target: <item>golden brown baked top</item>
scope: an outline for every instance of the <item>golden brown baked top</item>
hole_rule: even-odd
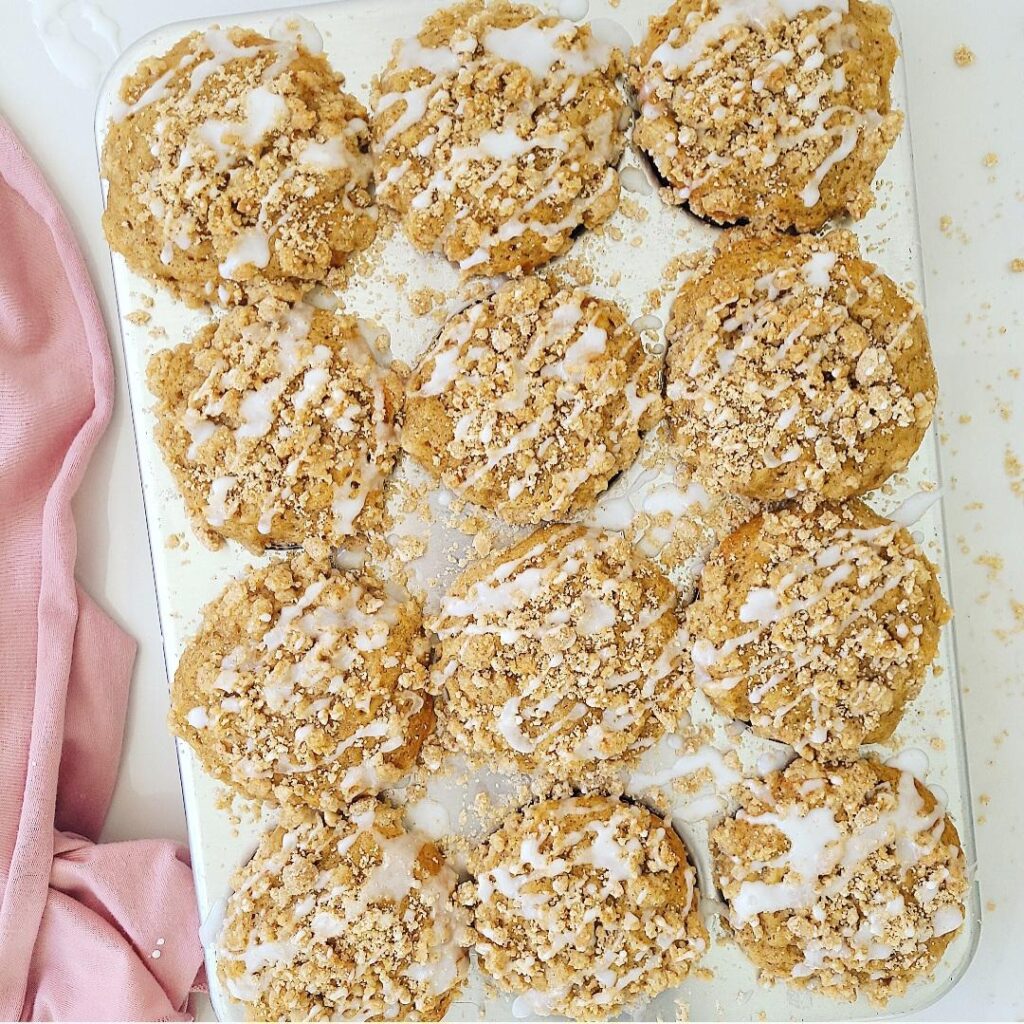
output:
[[[470,274],[495,274],[536,267],[567,249],[576,228],[601,224],[617,209],[619,178],[613,167],[622,152],[628,111],[615,79],[626,69],[622,52],[594,35],[590,27],[543,14],[527,4],[468,0],[427,17],[416,36],[397,42],[390,63],[373,86],[371,101],[379,200],[401,214],[408,236],[421,250],[439,252]]]
[[[219,547],[224,538],[236,540],[258,553],[269,544],[306,544],[321,552],[371,528],[381,516],[383,487],[398,450],[397,420],[402,402],[403,385],[396,373],[382,364],[386,356],[378,347],[382,333],[364,320],[307,306],[265,301],[260,306],[239,308],[199,331],[191,342],[155,353],[148,367],[148,382],[158,401],[156,438],[182,491],[197,534],[211,547]]]
[[[641,432],[652,427],[662,412],[658,361],[645,353],[641,340],[616,304],[551,280],[532,277],[506,283],[491,297],[451,317],[409,381],[403,446],[423,467],[457,493],[517,524],[564,519],[592,505],[609,480],[633,461],[640,447]]]
[[[695,679],[720,711],[751,723],[758,734],[792,744],[802,752],[822,751],[836,756],[853,753],[860,744],[887,739],[899,723],[906,705],[920,690],[927,669],[937,652],[940,628],[951,616],[938,585],[935,569],[904,528],[879,516],[858,500],[823,507],[812,513],[790,507],[768,512],[736,531],[711,554],[700,580],[698,601],[686,609]]]
[[[824,237],[729,232],[697,267],[676,298],[668,330],[667,408],[680,454],[710,490],[772,500],[802,494],[837,500],[875,487],[906,466],[928,429],[936,399],[936,377],[920,307],[875,266],[861,258],[855,236],[836,230]]]
[[[374,238],[376,218],[371,199],[372,162],[366,112],[358,101],[343,91],[344,78],[333,70],[310,38],[269,39],[249,30],[212,28],[183,38],[166,55],[145,60],[121,83],[120,100],[103,145],[102,172],[109,184],[104,226],[108,241],[136,272],[162,283],[190,304],[233,304],[271,295],[293,301]]]
[[[514,1009],[520,1016],[562,1014],[577,1020],[613,1019],[628,1005],[650,998],[680,982],[707,947],[707,933],[700,918],[695,874],[682,843],[669,824],[643,808],[605,797],[593,796],[541,802],[521,810],[471,853],[469,869],[474,878],[460,887],[459,898],[471,908],[476,951],[484,970],[503,989],[518,996]]]
[[[456,581],[430,625],[441,643],[433,668],[435,686],[445,688],[444,723],[457,748],[501,765],[543,772],[560,779],[577,779],[588,767],[630,760],[683,717],[691,696],[689,678],[679,670],[686,639],[676,611],[677,593],[668,579],[621,536],[578,526],[551,526],[472,566]]]
[[[402,829],[400,811],[366,798],[330,824],[310,810],[286,809],[277,828],[264,836],[253,859],[236,874],[218,947],[218,972],[231,997],[245,1003],[251,1020],[440,1020],[464,983],[467,968],[465,915],[452,898],[457,878],[432,842]]]
[[[368,573],[343,572],[303,554],[289,560],[276,560],[233,581],[204,611],[202,625],[181,656],[172,687],[171,728],[190,744],[208,772],[253,799],[306,804],[327,811],[337,811],[359,795],[375,794],[398,781],[411,769],[434,723],[433,702],[426,690],[427,640],[422,629],[419,603]]]
[[[769,976],[848,1000],[862,993],[879,1003],[903,992],[910,981],[930,972],[964,921],[968,873],[956,830],[933,794],[910,774],[868,759],[842,765],[796,760],[783,771],[770,774],[763,782],[750,780],[739,811],[710,834],[716,879],[729,905],[729,920],[742,949]]]
[[[884,7],[861,0],[676,0],[664,15],[651,19],[647,36],[632,54],[631,80],[641,107],[633,138],[650,155],[667,186],[662,194],[670,202],[687,203],[694,213],[720,223],[763,222],[812,231],[839,213],[861,218],[874,202],[870,181],[902,127],[902,115],[892,109],[889,84],[898,49],[889,29],[890,14]]]

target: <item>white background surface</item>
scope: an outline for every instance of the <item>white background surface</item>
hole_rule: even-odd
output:
[[[1024,745],[1018,736],[1024,708],[1024,475],[1012,490],[1008,454],[1024,460],[1024,273],[1011,273],[1010,260],[1024,258],[1024,60],[1024,3],[1018,0],[893,0],[902,24],[910,91],[909,120],[915,146],[927,286],[927,311],[942,390],[940,408],[953,577],[946,581],[956,609],[979,855],[978,873],[986,912],[980,951],[961,984],[926,1014],[929,1019],[1022,1019],[1024,1002],[1019,930],[1024,920],[1024,795]],[[164,725],[167,697],[142,502],[126,397],[121,386],[112,424],[90,467],[77,502],[80,581],[140,642],[120,779],[104,838],[167,836],[184,840],[185,830],[173,745]],[[109,259],[99,226],[101,204],[92,131],[96,87],[80,88],[51,64],[32,15],[60,9],[63,0],[0,0],[0,110],[42,167],[77,231],[108,319],[119,386],[123,382]],[[272,0],[176,0],[101,0],[102,10],[116,23],[122,46],[169,20],[280,6]],[[82,29],[95,2],[73,0],[63,5],[73,28]],[[963,43],[977,54],[971,67],[957,67],[952,52]],[[114,55],[97,42],[103,65]],[[999,157],[994,167],[984,163],[989,152]],[[404,35],[415,26],[395,26]]]

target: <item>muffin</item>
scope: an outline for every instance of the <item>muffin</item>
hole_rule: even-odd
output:
[[[131,270],[162,285],[191,305],[242,303],[269,295],[293,302],[374,238],[376,221],[371,195],[372,161],[366,110],[342,88],[344,81],[309,38],[274,40],[242,28],[214,28],[185,37],[163,56],[146,59],[121,83],[118,106],[108,127],[100,167],[108,188],[103,224],[110,247],[123,256]]]
[[[544,278],[529,277],[504,284],[491,298],[468,307],[449,320],[409,381],[402,446],[427,472],[461,496],[517,525],[564,519],[593,506],[612,478],[632,463],[640,448],[641,436],[661,415],[659,361],[645,353],[640,337],[616,304]]]
[[[684,718],[691,694],[688,675],[679,670],[687,640],[676,611],[677,593],[668,579],[621,536],[579,526],[550,526],[467,569],[443,599],[439,613],[429,624],[440,640],[433,669],[436,689],[444,688],[444,735],[457,749],[497,767],[536,772],[575,782],[592,768],[625,764]]]
[[[853,755],[861,744],[883,742],[893,734],[908,704],[920,691],[925,674],[936,655],[941,627],[951,613],[941,593],[934,568],[906,529],[877,515],[856,498],[842,505],[826,505],[811,513],[792,506],[764,513],[732,534],[711,554],[699,582],[699,599],[686,610],[695,678],[719,712],[750,723],[756,734],[791,744],[804,754]]]
[[[157,400],[155,438],[179,487],[197,535],[210,547],[219,548],[225,539],[235,540],[257,554],[268,546],[309,545],[321,551],[378,526],[383,507],[383,486],[397,456],[403,385],[377,348],[377,329],[353,317],[315,309],[304,304],[262,303],[259,308],[241,307],[201,329],[190,342],[155,353],[148,366],[148,383]]]
[[[517,1017],[559,1014],[578,1020],[605,1020],[680,983],[707,946],[707,933],[700,916],[696,877],[682,842],[669,824],[644,808],[599,795],[541,802],[517,812],[470,854],[471,881],[460,886],[459,897],[471,910],[474,944],[482,968],[501,990],[517,996],[513,1009]]]
[[[873,206],[872,179],[903,126],[902,114],[893,110],[889,83],[899,50],[890,30],[890,11],[866,1],[737,4],[729,0],[676,0],[664,15],[651,19],[647,35],[633,53],[630,77],[640,107],[633,140],[651,158],[665,185],[661,194],[670,203],[686,204],[694,214],[721,224],[761,222],[808,232],[843,213],[859,219]]]
[[[412,769],[424,740],[434,726],[433,700],[426,690],[429,647],[422,628],[420,605],[367,572],[345,572],[301,554],[290,560],[277,560],[230,583],[204,611],[201,625],[181,656],[172,684],[170,728],[190,745],[206,771],[250,799],[303,804],[334,813],[359,796],[377,793],[400,780]]]
[[[930,974],[963,923],[968,882],[965,859],[955,827],[932,792],[910,774],[872,760],[830,764],[799,760],[749,786],[735,815],[715,828],[710,838],[716,880],[728,904],[729,920],[738,944],[766,977],[844,1000],[863,995],[880,1004],[903,993],[911,982]]]
[[[729,233],[698,267],[676,298],[668,328],[667,397],[678,455],[712,491],[772,501],[802,495],[838,500],[878,487],[893,474],[904,469],[922,441],[935,409],[937,382],[921,308],[875,266],[861,258],[854,235],[836,231],[824,237]]]
[[[218,973],[230,996],[245,1005],[248,1020],[440,1020],[463,985],[467,971],[465,914],[453,901],[456,876],[433,843],[402,828],[400,812],[370,798],[355,803],[347,814],[329,823],[308,808],[286,809],[278,826],[264,836],[252,860],[237,872],[217,948]]]
[[[416,36],[396,42],[390,62],[373,85],[371,101],[379,201],[397,212],[412,243],[422,251],[439,253],[471,275],[491,275],[533,269],[568,249],[575,231],[604,223],[618,207],[619,181],[614,167],[623,151],[629,112],[615,79],[626,70],[623,53],[590,29],[508,0],[469,0],[428,16]]]

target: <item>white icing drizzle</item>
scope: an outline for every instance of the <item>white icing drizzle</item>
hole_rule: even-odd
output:
[[[689,823],[707,820],[722,815],[728,806],[730,791],[743,779],[742,774],[727,758],[731,751],[711,743],[706,743],[698,747],[680,752],[668,767],[651,771],[643,771],[643,764],[629,774],[626,783],[626,794],[641,797],[650,790],[673,787],[682,780],[693,780],[702,773],[709,776],[709,781],[698,786],[689,785],[678,793],[673,792],[673,816]],[[682,744],[678,737],[669,737],[670,746]],[[656,754],[659,748],[651,748]]]

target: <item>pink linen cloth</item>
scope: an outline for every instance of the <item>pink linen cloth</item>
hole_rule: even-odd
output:
[[[93,448],[109,420],[113,395],[113,372],[102,317],[80,252],[57,202],[8,126],[0,119],[0,1020],[188,1020],[182,1011],[202,960],[188,851],[167,841],[95,844],[108,809],[117,772],[135,644],[75,584],[76,535],[70,503]]]

